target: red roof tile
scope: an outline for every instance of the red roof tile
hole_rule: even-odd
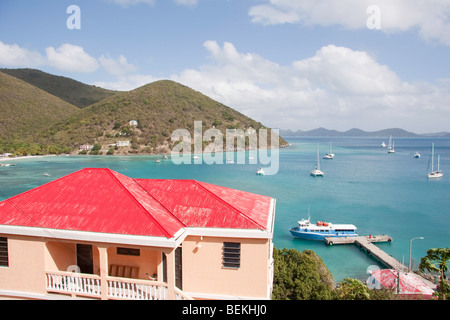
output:
[[[183,227],[234,228],[268,230],[269,226],[271,198],[191,180],[132,179],[109,169],[86,168],[6,200],[0,202],[0,224],[9,225],[120,234],[152,236],[170,238]]]

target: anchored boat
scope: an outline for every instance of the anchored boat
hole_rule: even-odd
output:
[[[329,153],[324,155],[323,158],[324,159],[334,159],[335,155],[336,154],[332,153],[331,141],[330,140],[329,147]]]
[[[298,226],[294,227],[289,230],[294,237],[311,240],[324,240],[329,237],[354,237],[358,236],[356,226],[349,224],[334,224],[327,222],[317,221],[315,224],[310,222],[310,218],[298,221]]]
[[[317,161],[316,166],[314,170],[310,171],[310,175],[315,177],[320,176],[324,176],[324,172],[320,170],[320,166],[319,151],[318,146],[317,148]]]
[[[392,140],[392,136],[390,136],[389,144],[387,150],[388,153],[395,153],[394,142]]]
[[[443,172],[440,168],[440,157],[438,154],[438,160],[437,164],[438,166],[437,170],[434,170],[434,143],[432,143],[432,147],[431,162],[431,172],[428,173],[428,178],[431,179],[436,178],[440,178],[443,176]]]

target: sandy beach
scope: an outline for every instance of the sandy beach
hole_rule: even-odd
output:
[[[35,159],[52,156],[57,156],[55,155],[40,155],[38,156],[30,156],[12,157],[0,157],[0,161],[2,162],[6,162],[19,160],[26,159]]]

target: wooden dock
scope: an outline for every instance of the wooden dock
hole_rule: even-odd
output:
[[[408,272],[408,267],[403,264],[385,252],[372,243],[381,242],[391,242],[392,238],[387,235],[378,235],[376,236],[362,236],[354,237],[332,238],[334,237],[325,238],[326,243],[330,245],[337,244],[355,244],[360,248],[364,250],[370,255],[385,265],[389,268],[394,269],[401,272]],[[418,274],[414,274],[418,278],[429,287],[434,290],[436,290],[436,284],[435,284]]]
[[[407,272],[408,268],[390,255],[385,252],[372,243],[383,242],[391,242],[392,238],[387,235],[378,235],[376,236],[368,236],[346,237],[339,238],[335,237],[331,237],[325,238],[326,243],[330,245],[339,244],[354,244],[363,249],[369,254],[382,263],[388,267],[403,272]]]

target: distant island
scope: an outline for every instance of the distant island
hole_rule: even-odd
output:
[[[343,132],[335,130],[331,130],[324,128],[319,128],[307,131],[298,130],[296,131],[279,129],[280,136],[285,138],[288,137],[356,137],[386,137],[390,136],[399,137],[450,137],[450,132],[443,132],[420,134],[415,133],[407,131],[403,129],[397,128],[393,128],[370,132],[355,128],[348,130]]]

